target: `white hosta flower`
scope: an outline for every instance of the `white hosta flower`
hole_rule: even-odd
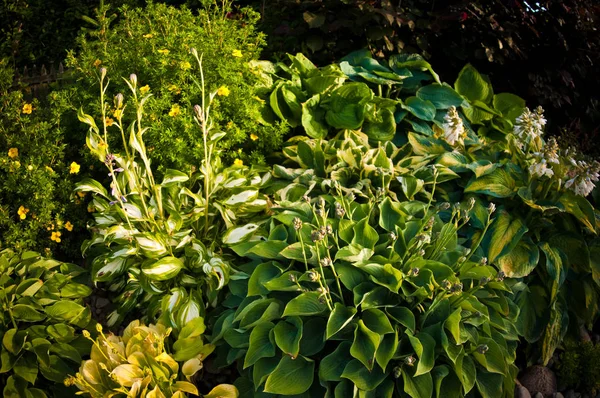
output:
[[[541,177],[546,176],[551,177],[555,174],[554,173],[552,169],[548,167],[546,160],[547,159],[540,159],[542,160],[533,164],[529,167],[529,171],[532,176]]]
[[[546,125],[546,120],[543,115],[543,109],[539,107],[533,112],[527,107],[524,111],[516,120],[513,132],[520,142],[516,145],[521,148],[524,144],[528,144],[535,142],[538,149],[541,145],[538,143],[543,133],[544,126]]]
[[[568,180],[565,183],[565,188],[569,189],[576,194],[584,197],[590,194],[595,187],[595,182],[599,181],[600,177],[600,164],[596,160],[591,164],[584,161],[577,161],[573,159],[571,163],[576,166],[567,173]]]
[[[457,142],[461,144],[466,136],[466,131],[463,125],[462,120],[458,114],[456,107],[452,106],[448,111],[448,112],[444,118],[445,123],[443,124],[444,136],[445,140],[451,145],[454,146]]]

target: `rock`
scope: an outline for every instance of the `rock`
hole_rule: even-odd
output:
[[[563,394],[559,392],[555,394],[554,393],[553,398],[564,398]]]
[[[531,398],[531,396],[530,392],[526,388],[521,385],[516,385],[515,390],[514,398]]]
[[[543,397],[552,397],[557,391],[557,382],[555,374],[548,368],[543,366],[536,365],[526,369],[523,374],[519,379],[522,385],[529,390],[530,394],[541,393]]]
[[[100,297],[99,296],[96,300],[96,308],[100,309],[105,307],[110,304],[110,301],[108,299]]]
[[[541,392],[537,392],[533,397],[534,398],[544,398],[544,396]]]
[[[581,326],[580,329],[580,338],[582,342],[591,342],[592,339],[591,338],[590,334],[584,326]]]

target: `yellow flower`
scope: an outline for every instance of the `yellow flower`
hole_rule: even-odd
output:
[[[54,230],[55,227],[53,223],[51,223],[47,228],[48,231]]]
[[[54,173],[54,171],[51,167],[47,166],[45,166],[46,171],[48,171],[50,173]]]
[[[234,165],[237,166],[243,166],[243,161],[240,159],[235,159],[234,161]]]
[[[34,167],[32,166],[34,165],[28,165],[27,168],[29,171],[32,171]]]
[[[227,96],[230,94],[230,90],[225,86],[220,86],[217,91],[217,95],[222,96]]]
[[[66,230],[67,229],[70,233],[73,229],[73,225],[69,222],[71,221],[67,221],[64,226]]]
[[[175,117],[181,114],[180,106],[176,104],[174,105],[173,105],[169,113],[169,116],[174,117]]]
[[[236,49],[232,52],[232,56],[239,58],[243,57],[242,56],[242,52],[240,50]]]
[[[21,220],[23,220],[25,219],[27,214],[29,211],[30,210],[24,207],[25,206],[20,206],[17,212]]]
[[[79,173],[80,169],[80,165],[75,162],[72,162],[69,170],[70,174],[75,174]]]
[[[82,198],[86,196],[86,192],[84,192],[78,191],[77,194],[80,198]]]
[[[148,34],[144,34],[143,37],[144,38],[152,38],[153,36],[153,34],[149,33]]]
[[[22,112],[25,114],[31,114],[33,109],[32,106],[32,104],[26,103],[23,106]]]
[[[12,159],[14,159],[19,156],[19,153],[18,148],[10,148],[8,152],[8,156]]]
[[[108,117],[106,117],[105,120],[106,125],[108,126],[112,126],[114,122],[114,120],[112,118]]]
[[[89,213],[93,213],[95,211],[95,207],[91,204],[89,206],[88,204],[87,210]]]
[[[175,94],[179,94],[181,92],[181,88],[180,90],[176,85],[172,84],[168,87],[168,90],[177,93]]]
[[[120,119],[122,115],[122,109],[115,109],[113,112],[113,116],[117,118],[118,119]]]
[[[251,140],[254,141],[258,140],[259,137],[255,134],[253,132],[250,136]]]
[[[186,70],[191,69],[191,64],[189,62],[185,61],[183,62],[181,62],[180,65],[181,69]]]
[[[150,89],[149,85],[146,85],[140,88],[140,92],[143,94],[146,94]]]
[[[61,233],[62,232],[56,231],[51,233],[51,240],[56,242],[59,243],[61,242],[61,237],[60,239]]]
[[[93,64],[95,67],[99,67],[101,65],[102,61],[98,59],[96,59]]]
[[[167,49],[161,49],[159,50],[158,51],[158,52],[164,55],[168,55],[170,51]]]
[[[18,169],[18,167],[19,169],[21,165],[19,161],[14,161],[13,164],[14,167]]]
[[[261,98],[257,96],[254,96],[253,98],[261,103],[263,103],[264,105],[265,102],[266,101]]]

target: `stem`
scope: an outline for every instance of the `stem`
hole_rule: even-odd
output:
[[[302,235],[300,231],[300,229],[297,233],[299,237],[301,245],[302,252],[303,254],[306,271],[308,271],[309,270],[306,256],[305,249],[305,248]]]

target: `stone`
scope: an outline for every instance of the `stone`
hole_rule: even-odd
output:
[[[524,386],[520,385],[517,385],[516,384],[514,397],[517,398],[531,398],[531,395],[529,391]]]
[[[591,342],[592,338],[591,338],[590,334],[584,326],[581,326],[580,329],[580,338],[582,342]]]
[[[533,397],[534,398],[545,398],[543,394],[541,392],[537,392]]]
[[[530,394],[541,393],[543,397],[550,398],[557,392],[557,382],[555,374],[549,368],[542,366],[536,365],[528,368],[524,371],[522,376],[519,379],[522,385],[529,390]]]
[[[110,304],[110,300],[109,300],[105,298],[99,297],[96,300],[96,308],[100,309],[105,307]]]
[[[553,398],[564,398],[564,395],[561,393],[559,392],[555,394],[554,393]]]

